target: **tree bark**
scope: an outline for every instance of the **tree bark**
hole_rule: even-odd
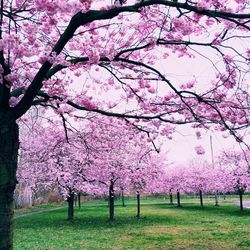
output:
[[[109,221],[112,222],[114,221],[114,185],[112,181],[111,181],[109,189]]]
[[[242,190],[239,190],[240,202],[240,211],[243,211],[243,194]]]
[[[180,207],[181,207],[180,198],[180,193],[178,189],[177,192],[177,206]]]
[[[219,194],[218,189],[215,193],[215,206],[219,206]]]
[[[200,204],[203,209],[203,196],[201,188],[199,191],[200,203]]]
[[[74,193],[70,193],[69,197],[67,198],[68,206],[68,215],[67,219],[69,220],[73,220],[74,216]]]
[[[78,205],[79,211],[81,208],[81,195],[82,194],[78,193]]]
[[[0,250],[9,250],[13,249],[13,213],[14,205],[13,198],[15,187],[17,182],[16,179],[17,162],[19,143],[18,134],[18,126],[15,121],[11,121],[8,119],[4,119],[0,116],[0,180]]]
[[[173,196],[171,188],[169,192],[170,201],[170,205],[173,205]]]
[[[125,207],[125,203],[124,194],[124,189],[122,187],[121,191],[122,205],[122,207]]]
[[[139,220],[140,216],[140,194],[141,193],[137,192],[137,216],[136,216]]]

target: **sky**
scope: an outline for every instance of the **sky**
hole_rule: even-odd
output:
[[[220,134],[216,133],[212,133],[208,132],[203,135],[201,139],[197,140],[196,137],[190,129],[186,129],[182,128],[177,130],[179,131],[174,135],[172,140],[166,140],[162,148],[162,153],[166,154],[166,158],[175,165],[184,165],[189,163],[189,161],[195,158],[200,158],[206,160],[211,163],[212,161],[211,148],[210,137],[211,135],[212,141],[213,154],[214,158],[218,152],[234,147],[239,147],[238,145],[232,137],[226,138],[228,139],[223,138]],[[196,154],[195,147],[201,144],[205,151],[205,154],[201,155]]]
[[[207,131],[201,130],[202,134],[202,139],[197,140],[195,133],[195,130],[187,126],[178,126],[172,140],[166,139],[162,148],[162,152],[166,154],[167,159],[175,165],[184,165],[194,158],[201,158],[210,162],[212,162],[211,147],[210,136],[212,139],[212,145],[214,158],[219,152],[229,149],[242,150],[242,146],[245,149],[244,145],[239,145],[234,138],[230,135],[226,138],[224,138],[221,132]],[[162,72],[166,72],[168,79],[177,84],[182,83],[194,75],[197,82],[197,90],[204,89],[207,85],[209,86],[214,74],[214,69],[212,63],[201,57],[199,57],[193,60],[171,56],[171,59],[168,64],[162,64],[161,62],[158,66]],[[197,155],[195,149],[200,144],[205,150],[205,155]],[[248,127],[245,133],[249,135],[245,137],[245,142],[250,146],[250,131]],[[213,64],[217,58],[214,57]],[[248,75],[248,80],[250,80]]]
[[[197,131],[189,126],[177,126],[172,140],[167,139],[163,146],[162,150],[166,152],[167,158],[175,164],[186,164],[194,158],[200,157],[210,162],[211,162],[211,149],[210,136],[212,136],[212,140],[214,155],[218,152],[232,147],[232,145],[236,145],[234,138],[229,137],[228,139],[223,138],[220,132],[205,131],[201,130],[202,134],[202,139],[197,140],[195,133]],[[197,82],[194,90],[198,93],[203,90],[210,87],[210,82],[214,77],[214,65],[208,60],[194,53],[196,55],[196,59],[189,59],[185,57],[180,58],[172,54],[169,61],[163,63],[161,62],[157,65],[161,72],[165,72],[166,77],[173,83],[178,86],[193,78]],[[197,156],[195,149],[200,144],[205,150],[205,154]],[[214,63],[219,64],[217,57],[211,53],[211,57]],[[201,48],[199,52],[203,52]]]
[[[195,134],[196,130],[191,128],[188,126],[177,126],[172,141],[166,138],[162,139],[163,143],[162,148],[162,153],[165,154],[168,161],[176,165],[180,164],[185,165],[194,158],[200,157],[210,162],[212,161],[211,152],[210,136],[212,136],[212,141],[214,156],[219,152],[233,147],[240,151],[240,147],[233,137],[229,135],[229,138],[225,139],[220,132],[204,131],[201,130],[202,134],[202,138],[198,140],[197,139]],[[163,62],[159,62],[156,66],[161,72],[164,72],[166,77],[176,86],[180,85],[193,78],[197,83],[194,90],[198,92],[201,90],[205,89],[210,86],[210,82],[214,77],[214,65],[211,63],[216,63],[217,57],[212,55],[213,62],[198,56],[196,59],[179,58],[178,56],[172,55],[171,57]],[[119,98],[119,91],[114,90],[113,92],[107,92],[105,97],[110,100]],[[200,144],[205,150],[205,154],[197,156],[195,149]],[[165,91],[169,91],[168,87],[162,86],[160,81],[158,91],[162,93]],[[94,74],[95,78],[100,78],[104,77],[105,72],[101,71]],[[98,88],[95,93],[91,93],[98,96]]]

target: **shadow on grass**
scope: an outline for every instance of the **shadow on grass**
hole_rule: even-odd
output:
[[[243,211],[240,211],[240,206],[228,205],[223,204],[219,206],[211,205],[212,204],[206,205],[205,203],[203,207],[202,207],[198,204],[184,203],[186,204],[182,204],[181,207],[177,207],[176,205],[162,204],[156,204],[157,208],[166,209],[178,209],[179,211],[183,211],[182,210],[186,212],[188,211],[198,213],[203,213],[205,212],[211,214],[222,215],[226,217],[235,216],[240,217],[250,215],[250,209],[245,208]]]
[[[155,224],[159,224],[174,225],[178,223],[180,219],[176,217],[172,216],[168,216],[164,214],[147,214],[145,210],[145,212],[140,219],[136,218],[135,215],[136,211],[132,205],[127,212],[125,208],[116,208],[116,219],[111,225],[108,220],[108,210],[106,206],[100,207],[97,212],[96,207],[90,207],[83,209],[79,211],[75,210],[75,219],[71,221],[66,220],[67,210],[63,209],[56,211],[52,211],[46,214],[35,214],[30,217],[20,218],[15,219],[15,227],[17,230],[26,229],[34,230],[35,231],[44,228],[48,228],[57,230],[59,228],[65,227],[69,229],[71,228],[75,230],[84,228],[90,230],[102,229],[109,228],[126,229],[128,227],[138,228],[143,225],[145,226]]]
[[[96,206],[90,207],[82,207],[81,210],[75,209],[75,219],[71,221],[66,220],[67,210],[66,208],[44,214],[36,214],[29,217],[15,219],[15,228],[19,230],[26,229],[30,229],[35,231],[44,228],[49,228],[52,230],[57,230],[61,228],[65,228],[71,230],[79,230],[83,229],[92,230],[114,228],[124,230],[131,227],[135,229],[142,226],[153,225],[169,225],[174,226],[178,225],[206,223],[214,223],[223,218],[223,220],[239,220],[236,218],[243,217],[249,218],[250,210],[246,210],[242,212],[239,211],[239,207],[237,207],[226,205],[222,205],[218,207],[210,205],[206,205],[202,208],[197,204],[183,204],[181,208],[174,205],[164,204],[146,204],[141,206],[142,212],[142,217],[139,221],[135,216],[136,210],[136,205],[130,205],[126,208],[118,206],[115,207],[116,217],[114,223],[110,224],[108,221],[108,209],[106,205],[101,206],[97,208]],[[243,224],[250,222],[241,220]],[[197,215],[200,219],[197,220]]]

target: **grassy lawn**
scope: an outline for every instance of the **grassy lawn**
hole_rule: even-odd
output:
[[[58,204],[54,203],[50,204],[46,204],[38,205],[32,207],[19,209],[16,209],[14,215],[15,213],[15,217],[17,217],[21,215],[27,214],[40,211],[58,208],[63,206],[67,206],[67,204],[65,203]]]
[[[149,204],[158,201],[153,199],[143,200],[142,211],[143,218],[138,220],[134,217],[136,212],[136,207],[133,199],[129,199],[125,208],[118,205],[115,208],[116,220],[111,226],[108,222],[108,209],[105,201],[97,201],[84,203],[80,211],[76,208],[74,221],[66,221],[66,208],[42,214],[36,214],[29,217],[17,218],[15,221],[14,249],[25,250],[42,249],[40,250],[101,249],[197,249],[250,249],[250,209],[240,212],[238,207],[234,206],[228,202],[223,202],[220,207],[216,207],[212,204],[205,204],[205,208],[201,209],[198,204],[185,203],[181,208],[165,204]]]

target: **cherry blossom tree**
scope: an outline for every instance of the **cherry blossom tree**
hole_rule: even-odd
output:
[[[249,153],[244,151],[240,152],[236,152],[232,150],[228,150],[227,152],[223,152],[218,155],[215,164],[210,164],[204,160],[198,159],[193,159],[187,167],[178,168],[173,172],[169,174],[168,179],[170,181],[171,185],[175,185],[176,181],[176,173],[180,172],[179,176],[183,176],[182,182],[182,189],[187,193],[199,193],[200,199],[200,204],[203,208],[203,193],[215,193],[215,205],[219,205],[218,202],[218,194],[228,192],[237,192],[240,197],[240,202],[241,210],[243,210],[242,196],[246,190],[250,189],[249,180]]]
[[[19,168],[18,173],[19,180],[30,184],[33,190],[38,189],[49,189],[57,188],[68,202],[68,219],[73,219],[73,206],[75,194],[83,193],[94,194],[104,194],[109,193],[110,221],[114,221],[114,196],[121,186],[125,187],[129,185],[131,177],[131,166],[151,152],[150,143],[144,138],[143,132],[139,131],[131,125],[116,119],[100,119],[96,118],[85,122],[84,126],[80,126],[80,131],[67,131],[67,139],[64,132],[61,127],[55,127],[53,122],[50,127],[42,128],[36,136],[32,135],[31,141],[28,141],[27,136],[24,137],[25,143],[21,145],[23,153],[23,158],[29,159],[22,164]],[[146,170],[139,172],[147,176]],[[153,168],[147,168],[152,171]]]
[[[135,126],[145,129],[145,122],[149,132],[157,131],[170,137],[174,127],[170,125],[191,123],[195,127],[210,127],[213,123],[216,130],[228,130],[237,140],[242,141],[240,130],[248,126],[249,108],[247,86],[245,81],[250,53],[244,42],[248,39],[249,25],[249,2],[245,0],[203,0],[197,1],[139,0],[117,1],[110,5],[110,1],[72,0],[67,1],[51,0],[1,0],[0,5],[0,68],[1,74],[0,99],[0,249],[12,249],[12,241],[13,193],[16,185],[16,175],[19,141],[17,121],[20,121],[31,107],[39,105],[55,109],[65,125],[68,116],[82,116],[79,112],[73,113],[73,111],[92,112],[129,119]],[[201,78],[195,76],[185,80],[171,78],[171,69],[161,70],[159,64],[168,66],[173,57],[196,59],[205,58],[209,61],[212,68],[211,77],[206,84],[201,84]]]
[[[216,163],[214,166],[210,165],[211,169],[210,170],[209,176],[207,176],[208,184],[208,191],[215,194],[215,206],[219,206],[219,202],[220,194],[224,194],[228,192],[234,192],[233,188],[231,187],[230,168],[228,168],[227,164],[224,165],[220,163],[221,164]]]
[[[203,193],[207,193],[210,191],[210,187],[211,183],[214,180],[211,180],[211,175],[212,171],[210,163],[209,165],[206,161],[197,160],[197,159],[190,162],[188,167],[186,167],[184,171],[185,171],[186,181],[185,179],[186,185],[186,190],[184,190],[188,193],[194,193],[199,194],[200,202],[201,207],[203,208]]]
[[[161,186],[162,182],[161,176],[164,175],[164,159],[161,155],[157,155],[148,148],[143,147],[138,148],[139,152],[137,154],[138,158],[133,160],[133,164],[130,167],[130,179],[129,177],[131,192],[136,193],[137,205],[137,212],[136,216],[139,220],[141,217],[141,213],[140,198],[142,193],[151,194],[155,193],[159,190],[159,186]]]
[[[95,157],[94,163],[91,169],[94,171],[93,175],[99,188],[99,192],[103,194],[108,194],[109,198],[109,220],[111,223],[115,220],[114,207],[115,195],[119,193],[121,187],[124,189],[129,190],[129,186],[133,183],[133,189],[136,189],[137,193],[142,190],[147,176],[152,172],[153,166],[149,162],[144,160],[149,154],[156,153],[153,148],[150,148],[151,142],[146,140],[146,139],[142,133],[128,123],[127,128],[123,126],[123,128],[119,127],[114,130],[112,123],[109,123],[109,127],[105,127],[107,132],[106,136],[101,133],[104,129],[100,129],[100,134],[95,143],[100,149]]]
[[[88,152],[95,150],[89,142],[90,131],[85,130],[85,134],[81,133],[69,133],[66,141],[64,131],[52,126],[47,128],[40,127],[40,131],[33,132],[31,138],[27,138],[27,134],[21,144],[22,157],[21,159],[25,158],[27,160],[19,164],[19,168],[17,174],[19,181],[27,183],[32,188],[33,192],[52,189],[52,190],[57,189],[62,196],[68,201],[68,219],[73,219],[73,204],[75,194],[82,192],[88,192],[93,181],[88,179],[88,174],[92,160],[91,159],[93,152]]]
[[[237,152],[233,150],[229,150],[225,152],[222,152],[218,157],[218,165],[223,165],[224,167],[227,178],[226,182],[228,191],[234,191],[238,193],[240,197],[240,209],[242,212],[243,208],[243,195],[245,191],[250,189],[250,179],[249,168],[250,156],[249,152],[245,153],[246,152]]]
[[[167,172],[164,176],[162,184],[163,182],[164,184],[163,191],[169,194],[169,204],[172,205],[174,204],[173,199],[173,195],[174,183],[174,179],[173,181],[174,176],[171,174],[174,173],[170,170],[167,170]]]
[[[92,168],[94,177],[100,189],[100,192],[108,193],[109,199],[109,221],[112,223],[114,220],[114,209],[115,193],[119,193],[121,185],[125,187],[129,177],[129,167],[137,157],[141,157],[135,149],[140,144],[141,146],[143,142],[146,149],[147,141],[142,139],[137,130],[128,123],[126,128],[126,126],[122,126],[114,127],[114,121],[110,120],[112,121],[99,128],[99,132],[96,138],[95,143],[98,148],[98,154],[95,155],[95,159]],[[106,131],[105,135],[102,131]]]
[[[180,194],[185,192],[186,188],[186,179],[187,177],[185,172],[185,168],[186,167],[178,165],[180,166],[175,166],[174,168],[166,169],[165,182],[165,187],[169,193],[170,199],[170,204],[173,204],[173,193],[176,193],[177,202],[177,206],[180,207],[181,207],[181,205]]]

